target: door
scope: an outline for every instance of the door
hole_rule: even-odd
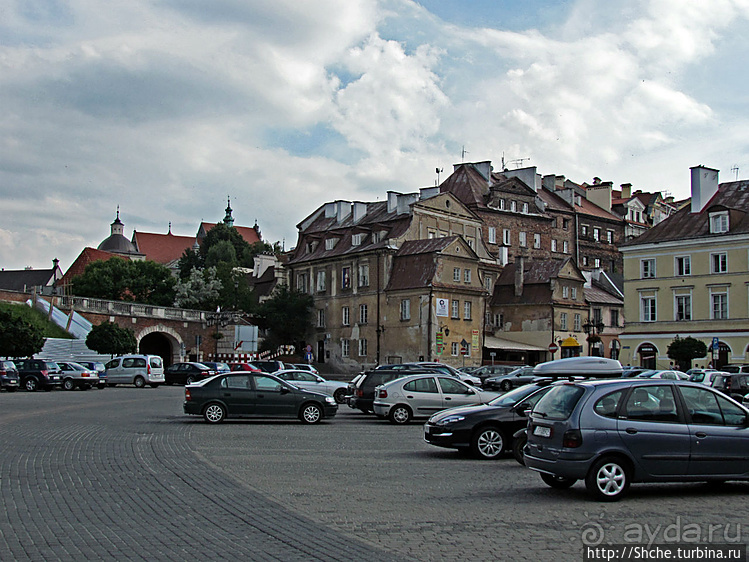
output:
[[[480,403],[480,397],[477,391],[468,385],[454,378],[440,377],[438,379],[442,395],[443,404],[442,402],[443,409],[458,406],[476,404]]]
[[[724,397],[711,390],[684,386],[679,388],[689,414],[687,421],[689,425],[691,442],[691,451],[689,467],[689,474],[697,476],[742,475],[749,473],[749,430],[745,412]]]
[[[291,389],[275,378],[263,375],[252,375],[252,379],[255,391],[254,404],[254,415],[274,417],[279,416],[288,417],[295,417],[297,413],[296,408],[297,397]]]
[[[689,461],[690,447],[689,429],[677,408],[673,392],[673,385],[657,385],[637,386],[631,390],[618,420],[617,427],[619,435],[640,468],[648,475],[657,476],[686,475]]]
[[[250,415],[254,413],[255,396],[255,392],[252,387],[249,374],[232,374],[223,378],[220,385],[221,393],[220,398],[226,405],[230,415]]]
[[[406,399],[416,417],[422,417],[429,416],[433,413],[444,409],[442,402],[442,397],[438,389],[434,376],[426,376],[406,382],[403,387],[403,392]]]

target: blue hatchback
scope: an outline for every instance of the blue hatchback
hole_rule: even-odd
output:
[[[527,444],[524,450],[526,466],[541,473],[543,481],[554,488],[568,488],[578,480],[584,480],[588,491],[600,501],[615,501],[625,494],[631,482],[649,482],[749,480],[749,411],[734,400],[706,386],[686,381],[637,379],[559,382],[535,406],[529,418]]]

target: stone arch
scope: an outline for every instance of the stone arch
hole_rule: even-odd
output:
[[[159,325],[146,327],[137,334],[136,337],[139,352],[157,355],[161,356],[164,361],[165,367],[173,363],[181,360],[181,351],[184,346],[184,342],[180,334],[174,329],[160,323]]]

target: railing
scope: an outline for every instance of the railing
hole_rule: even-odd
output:
[[[78,312],[84,312],[99,313],[123,316],[162,318],[167,319],[200,322],[206,321],[206,312],[198,310],[156,306],[143,304],[82,297],[66,296],[61,296],[56,303],[57,307],[63,310],[69,310],[73,309]]]

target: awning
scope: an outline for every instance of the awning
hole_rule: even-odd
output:
[[[532,345],[491,336],[486,336],[485,338],[484,347],[492,349],[499,349],[509,351],[537,351],[548,352],[547,348]]]
[[[578,341],[573,337],[569,337],[562,341],[561,346],[562,347],[580,347],[580,345]]]

